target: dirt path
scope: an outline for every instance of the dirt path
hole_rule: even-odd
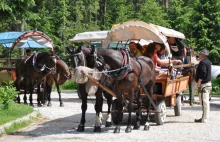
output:
[[[94,107],[95,100],[91,98],[88,102],[88,106],[86,118],[86,125],[85,132],[80,133],[76,131],[78,125],[81,117],[81,100],[79,100],[76,93],[63,93],[62,97],[64,103],[64,107],[59,107],[58,97],[57,93],[53,92],[52,97],[52,107],[35,107],[35,110],[37,110],[42,114],[42,118],[41,118],[30,126],[21,130],[17,132],[12,135],[7,135],[3,137],[0,141],[7,142],[22,142],[26,141],[31,142],[41,142],[60,141],[64,142],[83,141],[96,141],[100,142],[107,141],[131,141],[168,142],[172,141],[175,142],[193,142],[197,141],[204,142],[206,141],[211,142],[220,142],[220,136],[219,134],[220,130],[220,108],[211,107],[210,120],[208,124],[202,124],[194,123],[194,119],[200,117],[202,112],[200,107],[196,105],[194,106],[190,106],[186,103],[183,107],[182,116],[178,117],[175,117],[173,108],[167,108],[167,119],[165,124],[161,126],[157,126],[152,121],[151,126],[149,131],[143,131],[144,125],[141,126],[140,130],[134,130],[128,134],[124,132],[127,125],[122,125],[120,134],[113,134],[114,126],[107,128],[103,125],[102,128],[102,133],[94,133],[93,130],[95,114]],[[107,106],[105,101],[103,110],[106,110]],[[123,122],[127,121],[126,113]],[[104,118],[106,116],[104,113]],[[135,113],[134,116],[135,119]]]

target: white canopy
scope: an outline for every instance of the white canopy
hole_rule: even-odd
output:
[[[75,35],[73,39],[70,39],[70,41],[75,42],[84,41],[85,43],[85,41],[89,42],[94,41],[98,41],[106,39],[108,31],[93,31],[89,32],[85,32],[81,33]]]
[[[141,21],[129,21],[120,24],[114,25],[111,31],[108,32],[108,36],[107,36],[105,41],[104,39],[103,45],[104,49],[105,47],[106,49],[110,42],[119,41],[125,41],[138,39],[151,40],[154,42],[164,44],[168,52],[168,54],[170,54],[170,50],[169,45],[168,45],[166,36],[161,33],[153,24],[146,23]]]
[[[185,37],[183,33],[176,31],[172,29],[170,29],[160,26],[151,24],[154,26],[163,34],[167,37],[175,37],[176,38],[185,39]]]

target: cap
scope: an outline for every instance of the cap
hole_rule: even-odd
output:
[[[205,49],[202,50],[198,53],[201,54],[208,56],[209,54],[209,52]]]

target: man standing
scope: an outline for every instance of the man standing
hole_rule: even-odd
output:
[[[200,102],[202,106],[203,113],[202,118],[198,119],[195,119],[195,122],[202,123],[206,123],[208,119],[209,115],[210,108],[209,99],[210,92],[212,88],[211,79],[211,62],[207,57],[209,54],[207,50],[204,49],[200,51],[199,56],[200,62],[197,68],[196,73],[195,81],[197,82],[197,85],[199,93]]]

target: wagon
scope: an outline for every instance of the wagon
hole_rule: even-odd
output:
[[[0,67],[0,82],[4,82],[15,81],[16,79],[15,68],[15,64],[19,57],[17,58],[12,58],[11,54],[12,54],[14,48],[51,48],[51,49],[53,53],[54,48],[53,44],[51,40],[48,36],[43,33],[39,31],[28,31],[26,32],[4,32],[0,33],[0,43],[4,48],[8,49],[8,54],[9,52],[8,58],[0,58],[0,63],[2,63],[2,65]],[[24,91],[22,88],[20,91],[20,93],[21,95]],[[41,93],[43,93],[43,88],[41,88]],[[36,90],[33,91],[36,92]]]
[[[189,76],[176,75],[175,79],[168,69],[166,73],[160,74],[156,77],[156,83],[154,89],[154,93],[152,97],[152,110],[149,110],[153,113],[155,113],[155,121],[158,126],[164,123],[166,119],[166,107],[174,107],[175,116],[179,116],[181,113],[181,92],[186,90],[188,87]],[[183,39],[186,37],[181,33],[172,29],[170,29],[149,23],[147,23],[140,21],[129,21],[120,24],[114,25],[112,29],[108,32],[108,36],[106,38],[103,43],[104,49],[110,42],[119,41],[125,41],[145,39],[146,40],[151,40],[156,43],[164,44],[168,52],[168,56],[172,58],[169,45],[167,41],[167,37],[175,37]],[[117,117],[114,113],[116,106],[116,101],[113,101],[113,107],[112,105],[113,111],[112,115],[113,123],[116,116]],[[176,66],[170,65],[171,71],[175,68],[180,68],[184,66],[190,66],[190,64],[186,64],[184,65]],[[141,93],[141,94],[146,95],[143,87]],[[127,109],[125,104],[124,113]],[[142,109],[142,113],[146,111],[145,109]],[[134,108],[134,112],[136,111]]]

